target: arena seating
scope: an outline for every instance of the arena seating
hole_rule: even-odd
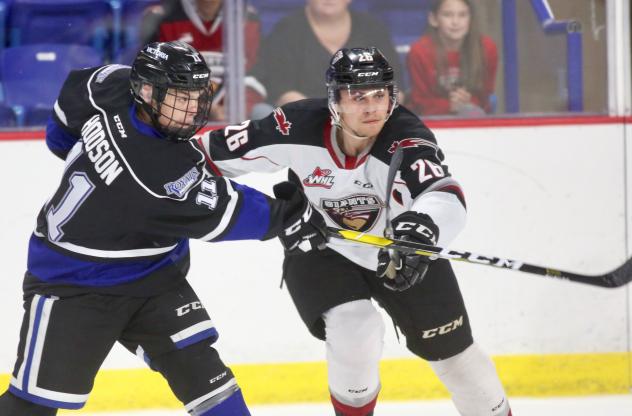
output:
[[[112,16],[111,6],[103,0],[13,0],[8,16],[9,46],[19,46],[40,43],[71,43],[89,46],[92,47],[105,57],[110,39],[111,14]]]
[[[45,124],[56,99],[62,84],[70,70],[99,65],[103,63],[101,56],[91,47],[79,45],[59,44],[33,44],[23,46],[6,48],[0,54],[0,75],[2,79],[4,91],[4,106],[13,109],[17,126],[32,125],[41,125]]]

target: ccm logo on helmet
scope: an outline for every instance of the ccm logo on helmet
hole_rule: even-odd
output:
[[[366,72],[362,73],[360,73],[359,72],[358,77],[364,77],[375,76],[379,74],[379,72]]]
[[[436,236],[434,232],[428,228],[421,224],[416,223],[412,222],[401,222],[397,224],[396,229],[398,231],[414,231],[426,237],[431,240],[432,244],[436,244]]]
[[[195,79],[197,79],[208,78],[209,74],[207,73],[203,73],[199,74],[193,74],[192,78]]]

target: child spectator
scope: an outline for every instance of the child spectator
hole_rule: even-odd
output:
[[[419,114],[426,115],[454,114],[464,116],[478,116],[490,111],[489,99],[494,90],[497,65],[497,47],[490,37],[480,34],[477,24],[473,0],[435,0],[428,15],[428,28],[426,33],[412,45],[407,62],[411,83],[411,92],[408,107]]]

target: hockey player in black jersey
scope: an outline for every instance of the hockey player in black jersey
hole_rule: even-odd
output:
[[[211,105],[210,72],[199,52],[182,42],[152,43],[143,48],[131,67],[113,65],[74,71],[68,77],[55,104],[46,137],[49,148],[65,161],[65,170],[57,190],[41,210],[29,245],[28,266],[24,281],[24,314],[17,359],[8,390],[0,398],[0,416],[55,416],[58,408],[79,409],[85,404],[98,369],[116,341],[145,360],[152,369],[161,373],[191,416],[245,416],[250,415],[234,377],[211,344],[219,337],[211,319],[185,278],[189,267],[189,237],[209,242],[280,237],[288,245],[299,245],[304,236],[316,234],[323,222],[297,187],[287,182],[274,187],[277,200],[209,172],[203,151],[190,138],[207,122]]]
[[[392,68],[377,48],[340,49],[333,57],[327,72],[327,99],[304,100],[282,106],[261,121],[249,121],[204,135],[201,140],[217,173],[232,176],[254,171],[271,172],[289,166],[292,179],[302,186],[310,201],[324,216],[329,226],[382,235],[387,225],[384,198],[389,198],[393,213],[390,220],[395,237],[444,247],[454,239],[465,223],[465,200],[458,182],[452,178],[433,134],[415,115],[397,103],[397,93]],[[382,351],[384,328],[380,315],[371,302],[372,297],[382,306],[405,335],[408,349],[428,362],[448,389],[459,412],[468,416],[507,416],[512,413],[491,360],[473,340],[468,317],[455,276],[448,261],[408,255],[392,260],[388,252],[342,240],[330,240],[325,251],[310,250],[306,241],[297,249],[286,252],[283,276],[299,314],[312,334],[326,342],[329,389],[336,416],[372,416],[380,387],[378,366]],[[392,193],[385,196],[390,160],[397,147],[402,148],[403,160],[395,178]],[[393,280],[385,275],[391,261],[397,272]]]

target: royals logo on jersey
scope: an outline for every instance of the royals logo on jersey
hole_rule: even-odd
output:
[[[376,221],[379,217],[383,204],[381,200],[376,195],[366,194],[356,194],[340,199],[321,199],[321,208],[332,220],[342,228],[361,232],[365,232],[369,230],[375,225]]]
[[[304,178],[302,182],[304,186],[311,187],[320,187],[324,188],[329,189],[334,185],[334,176],[330,175],[332,171],[329,169],[322,169],[317,166],[311,174]]]
[[[273,113],[274,115],[274,119],[277,125],[276,128],[281,134],[286,136],[290,134],[290,130],[292,123],[288,121],[285,114],[281,108],[276,108]]]
[[[180,178],[172,182],[167,183],[163,185],[164,188],[168,195],[174,195],[178,197],[183,197],[190,189],[195,184],[198,179],[200,174],[196,167],[193,167],[184,175]]]
[[[396,149],[399,147],[405,148],[414,147],[429,146],[436,149],[437,145],[427,140],[419,138],[406,138],[392,143],[388,150],[388,152],[392,154],[395,153]]]

